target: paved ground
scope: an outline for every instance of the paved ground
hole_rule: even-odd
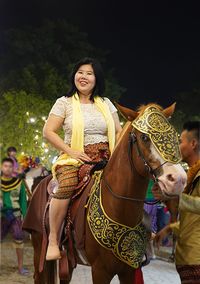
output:
[[[30,244],[26,244],[25,255],[25,266],[30,270],[30,276],[26,277],[18,275],[16,268],[16,258],[15,253],[12,248],[10,242],[6,242],[2,244],[1,255],[1,263],[0,284],[33,284],[33,273],[32,256],[33,252],[32,248]],[[152,261],[149,265],[143,268],[143,272],[144,276],[145,284],[180,284],[180,281],[177,272],[176,272],[174,264],[161,260],[157,259]],[[82,266],[78,266],[78,267],[74,272],[73,278],[71,284],[92,284],[90,268]],[[119,283],[117,277],[110,283],[115,284]]]
[[[174,264],[161,260],[153,260],[149,265],[143,268],[143,270],[144,280],[145,284],[180,284],[179,276],[175,270]],[[73,278],[71,283],[74,284],[92,284],[92,281],[90,272],[90,268],[79,266],[75,272],[74,273]],[[116,277],[112,280],[111,284],[118,284],[119,282],[117,277]]]

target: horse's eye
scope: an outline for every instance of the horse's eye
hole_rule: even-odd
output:
[[[141,135],[141,140],[144,142],[148,142],[149,140],[149,139],[148,135],[144,134]]]

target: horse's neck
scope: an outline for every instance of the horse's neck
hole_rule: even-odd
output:
[[[131,167],[128,155],[128,133],[125,133],[124,136],[118,144],[109,162],[104,171],[104,177],[106,181],[109,185],[113,192],[121,196],[144,200],[145,198],[146,189],[148,184],[148,180],[138,174],[137,170],[135,168],[131,169]],[[109,190],[105,184],[103,181],[102,188],[102,198],[105,209],[115,221],[126,224],[130,226],[134,226],[142,218],[143,214],[143,202],[139,201],[130,201],[114,197]]]

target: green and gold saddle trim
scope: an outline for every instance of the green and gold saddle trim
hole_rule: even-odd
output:
[[[92,188],[90,198],[89,198],[87,218],[88,223],[93,236],[100,245],[107,249],[112,251],[115,256],[132,267],[136,269],[140,266],[145,253],[146,247],[147,242],[149,238],[149,234],[146,229],[144,225],[141,223],[137,225],[133,228],[119,223],[113,220],[108,216],[104,210],[102,203],[101,196],[101,187],[100,183],[102,174],[102,170],[94,173],[94,178],[95,182]]]

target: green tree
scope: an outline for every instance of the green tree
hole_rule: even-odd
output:
[[[42,157],[45,163],[50,165],[52,158],[57,152],[44,142],[42,135],[42,128],[44,124],[44,119],[48,114],[50,109],[56,98],[65,94],[69,87],[69,83],[68,78],[70,74],[73,64],[82,57],[89,56],[99,59],[103,66],[105,73],[107,89],[105,95],[113,100],[118,100],[124,89],[118,83],[114,76],[114,72],[106,66],[106,59],[107,51],[103,51],[93,46],[88,41],[87,33],[80,32],[79,28],[69,24],[63,20],[59,20],[55,22],[46,21],[39,27],[26,27],[4,31],[1,38],[0,57],[0,113],[1,125],[0,129],[1,143],[2,150],[4,154],[7,147],[11,145],[16,146],[19,152],[23,152],[27,154]]]
[[[30,27],[26,27],[18,29],[13,29],[5,31],[2,35],[0,53],[0,94],[12,89],[17,90],[23,90],[29,93],[33,93],[38,94],[45,98],[52,100],[64,94],[68,90],[69,84],[68,79],[74,62],[85,56],[91,56],[99,59],[103,66],[105,71],[108,90],[107,95],[117,100],[124,90],[119,85],[113,75],[113,74],[106,65],[106,57],[107,51],[103,51],[91,45],[88,41],[87,34],[79,31],[78,27],[69,24],[63,20],[59,20],[55,22],[46,21],[42,26],[36,28]]]
[[[33,156],[39,156],[46,165],[50,167],[52,159],[57,153],[54,149],[49,146],[44,140],[42,136],[42,129],[52,104],[51,101],[42,98],[32,94],[28,94],[24,91],[9,91],[11,92],[6,92],[0,100],[0,117],[1,121],[0,134],[1,140],[2,152],[5,156],[7,147],[11,146],[15,146],[20,154],[22,153]]]

